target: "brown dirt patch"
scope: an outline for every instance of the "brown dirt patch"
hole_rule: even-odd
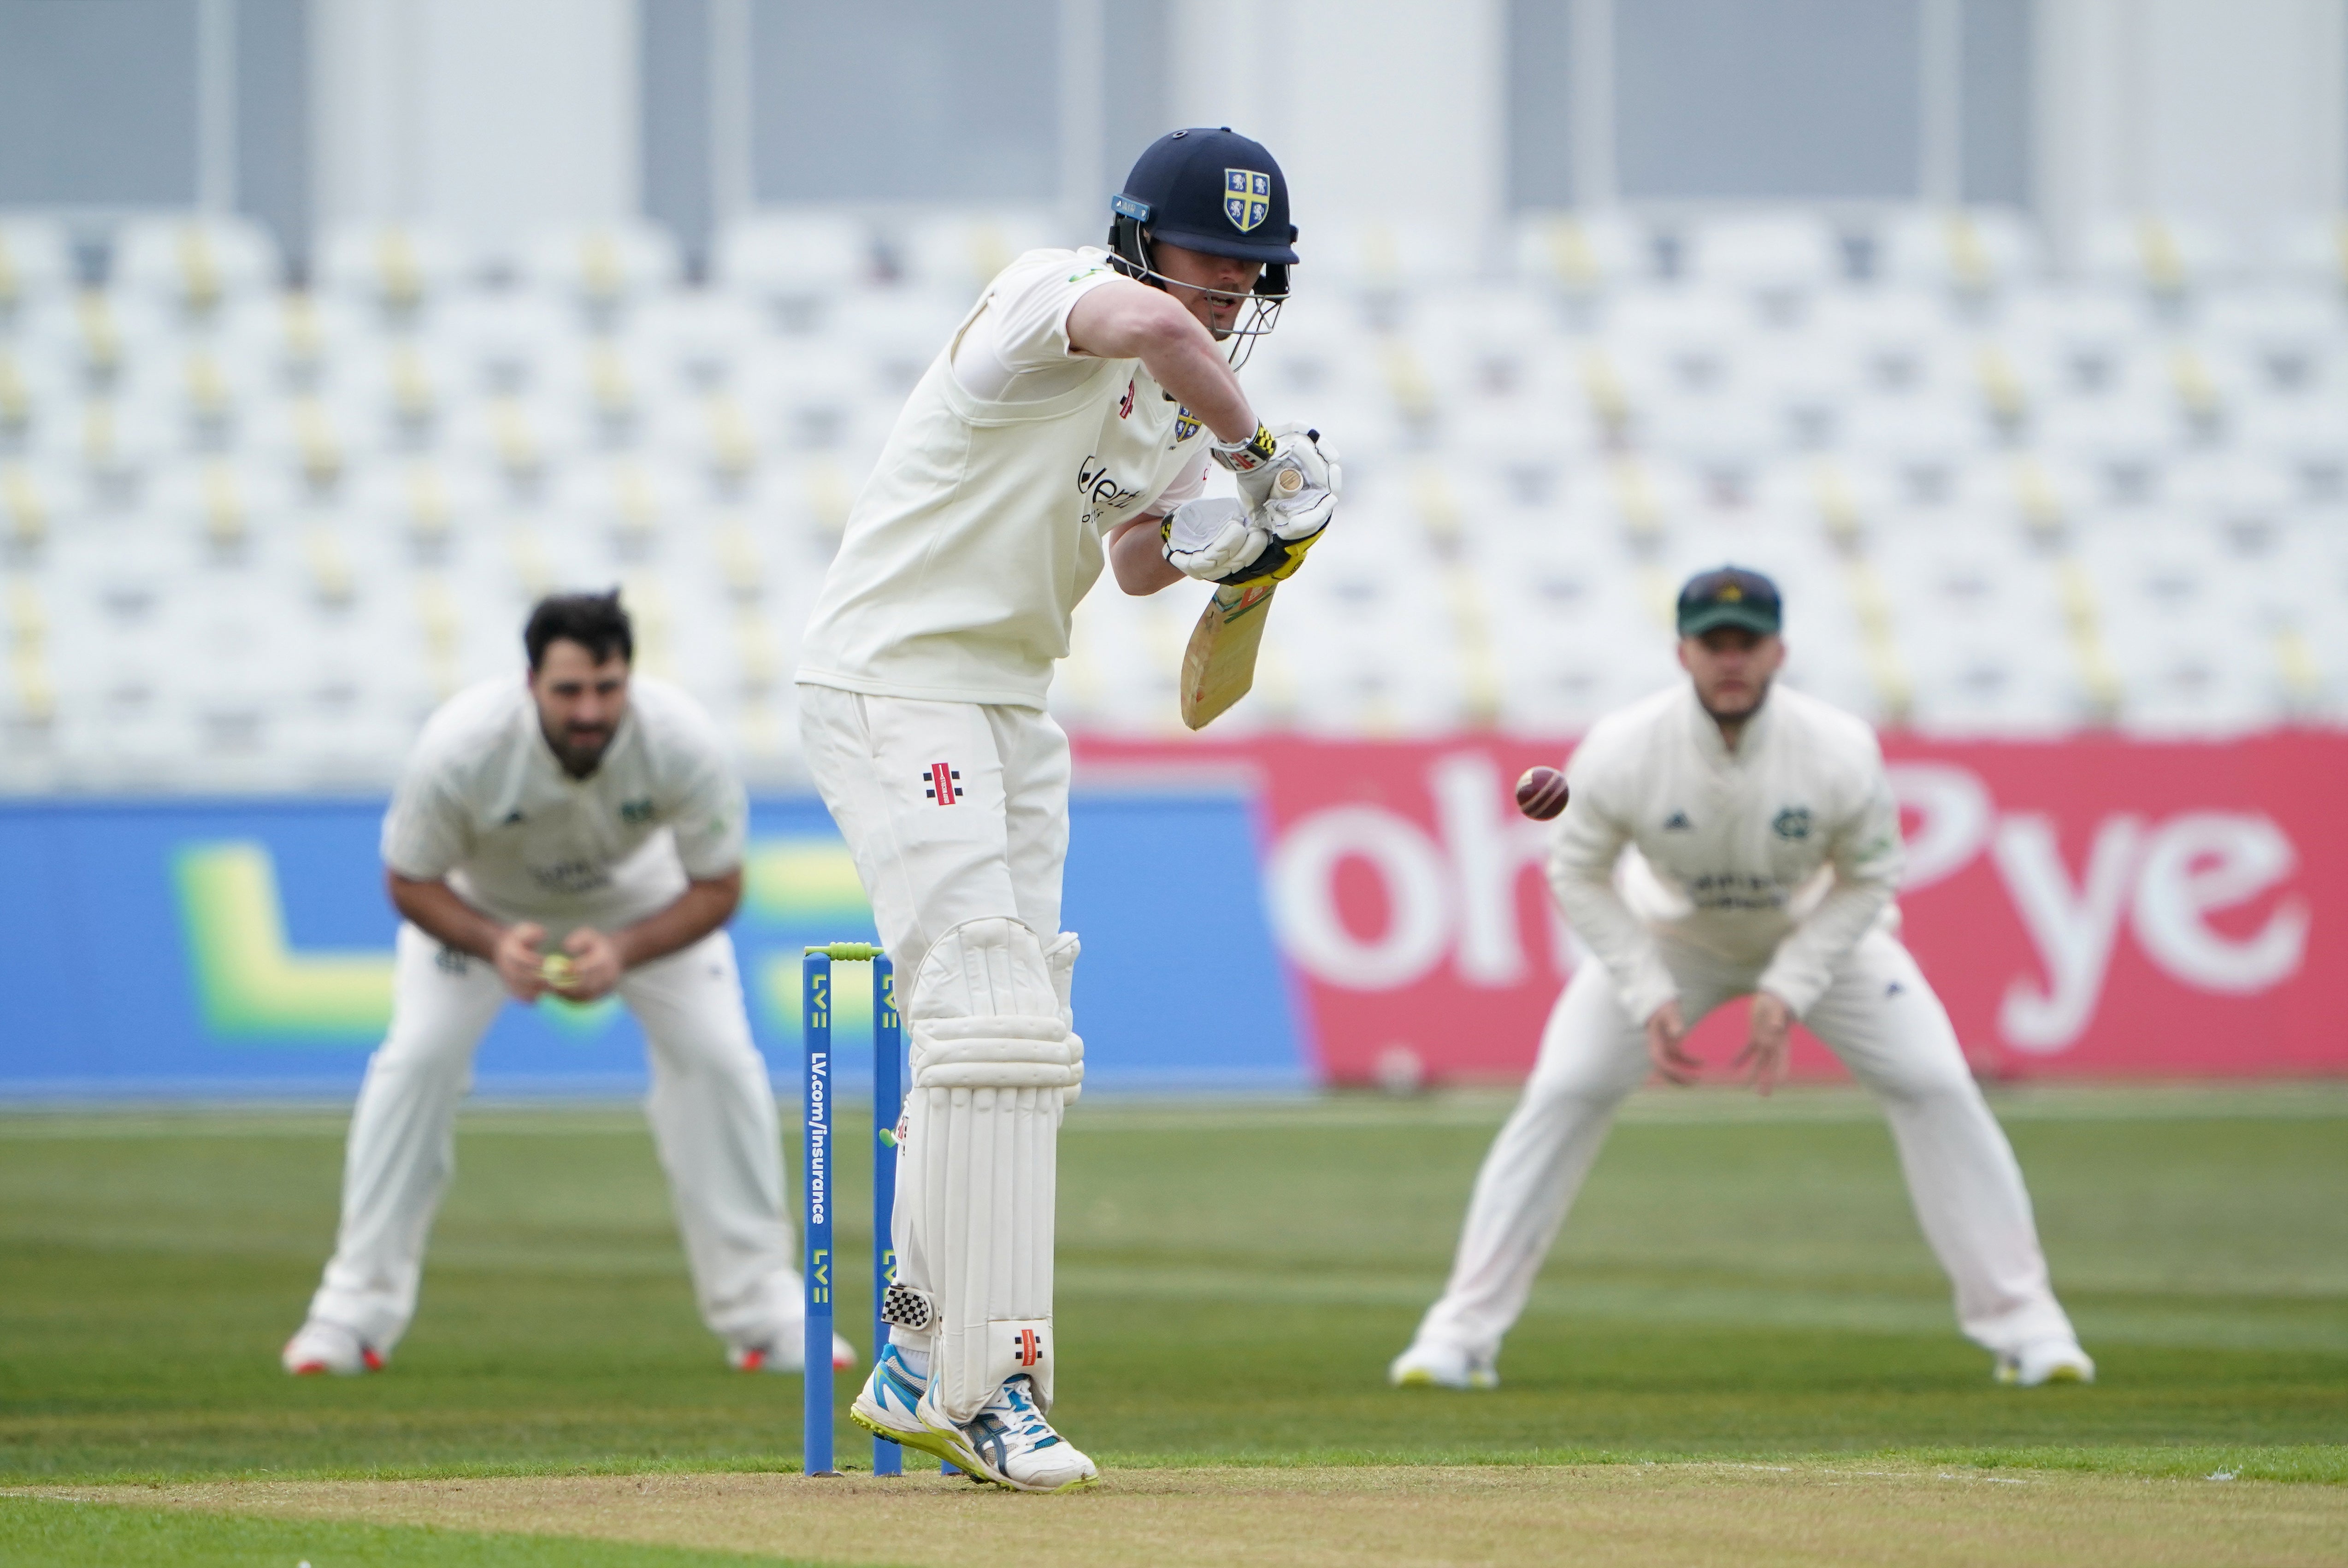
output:
[[[1504,1565],[1570,1562],[1579,1568],[1862,1563],[1922,1568],[1989,1563],[2064,1568],[2337,1564],[2348,1560],[2348,1488],[1885,1467],[1863,1464],[1775,1466],[1708,1464],[1570,1467],[1433,1467],[1117,1470],[1094,1491],[1063,1497],[1014,1496],[932,1475],[815,1480],[776,1474],[685,1474],[386,1481],[277,1481],[12,1489],[15,1494],[283,1518],[324,1518],[712,1548],[849,1564],[963,1565],[995,1560],[1037,1568],[1100,1564]]]

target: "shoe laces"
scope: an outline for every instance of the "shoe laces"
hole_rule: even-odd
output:
[[[1008,1378],[973,1425],[983,1427],[990,1436],[1000,1434],[1016,1439],[1034,1450],[1054,1446],[1062,1440],[1044,1418],[1033,1399],[1031,1379],[1024,1374]]]

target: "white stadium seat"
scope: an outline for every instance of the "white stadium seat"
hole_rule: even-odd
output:
[[[157,299],[186,320],[208,320],[236,302],[275,290],[282,282],[283,263],[273,239],[257,224],[244,219],[210,216],[132,222],[117,232],[111,278],[115,288]]]
[[[2348,718],[2348,308],[2339,225],[2327,216],[2260,247],[2183,222],[2105,224],[2085,275],[2050,275],[2034,229],[2012,212],[1907,210],[1883,215],[1528,213],[1498,250],[1412,220],[1314,219],[1301,291],[1244,373],[1267,418],[1309,418],[1346,455],[1348,493],[1334,532],[1278,600],[1253,693],[1215,731],[1427,736],[1470,726],[1560,735],[1672,678],[1669,599],[1685,573],[1733,559],[1776,574],[1788,593],[1789,681],[1886,722],[1962,736],[2051,735],[2093,724],[2179,737]],[[550,589],[621,586],[640,614],[645,661],[700,692],[759,781],[803,781],[789,674],[822,574],[891,423],[994,269],[1020,249],[1076,240],[1046,211],[982,213],[769,212],[726,229],[707,285],[681,285],[675,246],[649,229],[543,237],[500,273],[459,236],[370,224],[324,237],[309,294],[283,291],[271,253],[231,224],[191,263],[181,219],[115,226],[111,283],[82,289],[62,226],[0,223],[0,616],[20,654],[0,682],[0,789],[381,789],[430,705],[468,680],[513,673],[527,605]],[[1105,583],[1083,607],[1051,704],[1073,728],[1137,736],[1178,730],[1174,681],[1200,591],[1131,600]],[[1658,276],[1658,232],[1680,265]]]
[[[29,217],[0,218],[0,329],[19,319],[30,307],[49,296],[71,290],[77,278],[70,240],[63,223]]]
[[[1768,213],[1715,218],[1694,222],[1682,232],[1682,274],[1714,288],[1734,291],[1749,297],[1763,319],[1783,326],[1801,319],[1814,296],[1840,284],[1848,273],[1842,235],[1824,216],[1811,213]]]
[[[1019,255],[1032,250],[1100,243],[1101,234],[1074,233],[1048,209],[1005,208],[962,211],[925,212],[906,220],[891,238],[905,285],[972,304],[997,273]]]
[[[540,292],[574,305],[592,327],[607,328],[626,310],[675,288],[683,277],[680,246],[665,230],[644,221],[551,232],[536,237],[522,249],[522,274]]]
[[[2002,209],[1910,209],[1896,213],[1878,232],[1877,273],[1888,283],[1962,296],[1983,296],[2036,283],[2044,270],[2043,246],[2029,222],[2022,214]]]
[[[2085,269],[2090,276],[2111,284],[2142,290],[2155,296],[2176,297],[2235,279],[2247,263],[2242,248],[2219,225],[2188,215],[2147,213],[2103,218],[2088,224],[2083,245]]]
[[[1578,299],[1653,280],[1654,260],[1649,238],[1641,223],[1619,212],[1553,211],[1524,213],[1516,221],[1514,248],[1517,274],[1529,284]]]
[[[2277,273],[2302,285],[2338,292],[2348,291],[2348,212],[2310,214],[2281,224],[2271,237],[2269,250]]]
[[[330,231],[320,243],[315,271],[321,291],[350,301],[380,320],[397,326],[437,306],[444,295],[469,284],[478,267],[475,250],[446,232],[410,224],[352,224]]]

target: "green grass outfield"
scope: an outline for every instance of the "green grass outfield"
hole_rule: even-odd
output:
[[[1500,1364],[1505,1387],[1484,1397],[1387,1390],[1381,1375],[1440,1282],[1474,1169],[1507,1104],[1495,1097],[1206,1106],[1085,1101],[1062,1144],[1059,1424],[1108,1468],[1893,1456],[1908,1461],[2178,1477],[2348,1482],[2348,1087],[2023,1091],[1998,1099],[2032,1185],[2057,1283],[2103,1372],[2095,1388],[2002,1389],[1952,1327],[1945,1287],[1914,1229],[1886,1133],[1863,1099],[1845,1090],[1805,1090],[1764,1106],[1729,1090],[1641,1096],[1612,1139]],[[631,1109],[485,1109],[469,1112],[416,1326],[382,1377],[290,1380],[275,1366],[331,1243],[343,1119],[318,1112],[21,1112],[0,1117],[0,1486],[208,1478],[796,1469],[798,1381],[731,1373],[694,1315],[665,1195],[641,1120]],[[169,1558],[131,1540],[160,1515],[71,1510],[126,1546],[34,1551],[38,1531],[78,1530],[56,1503],[0,1503],[0,1561],[278,1561],[275,1548]],[[842,1157],[842,1318],[865,1346],[861,1161]],[[337,1562],[547,1562],[514,1542],[476,1555],[443,1542],[350,1549]],[[612,1563],[716,1562],[722,1557],[615,1546]],[[843,1420],[839,1451],[860,1464],[869,1449]]]

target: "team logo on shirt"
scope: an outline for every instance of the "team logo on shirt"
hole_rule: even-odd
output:
[[[1226,169],[1224,208],[1227,217],[1242,232],[1250,232],[1263,222],[1269,214],[1271,189],[1269,175],[1259,171],[1237,169]]]
[[[1201,422],[1184,405],[1178,407],[1175,424],[1175,438],[1177,443],[1189,439],[1197,436],[1201,428]]]
[[[1781,810],[1771,821],[1772,830],[1779,838],[1788,841],[1805,840],[1809,835],[1811,824],[1811,813],[1807,807],[1787,807]]]
[[[655,804],[650,798],[623,801],[618,810],[623,821],[632,825],[642,825],[652,822],[657,815]]]
[[[950,806],[958,802],[963,793],[959,782],[961,774],[942,761],[931,765],[925,776],[925,797],[942,806]]]
[[[1136,385],[1134,379],[1129,378],[1128,386],[1118,406],[1118,418],[1122,420],[1129,418],[1135,406],[1136,398]]]

